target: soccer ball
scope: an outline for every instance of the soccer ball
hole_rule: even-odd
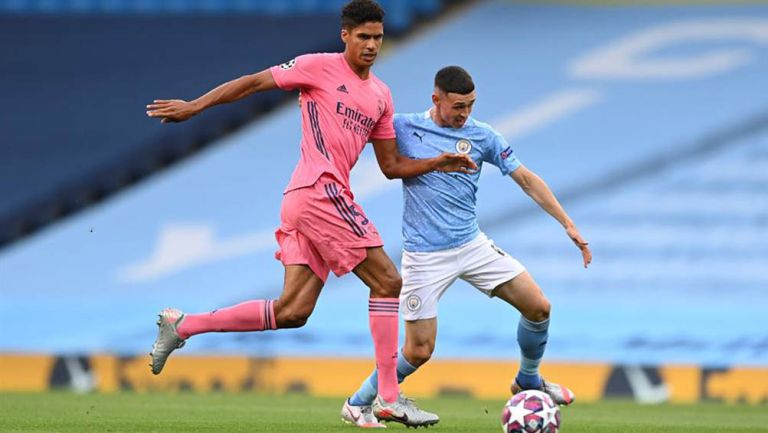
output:
[[[560,415],[558,405],[554,403],[550,396],[541,391],[533,390],[525,390],[514,395],[506,404],[502,412],[501,425],[504,433],[558,433],[560,426]]]

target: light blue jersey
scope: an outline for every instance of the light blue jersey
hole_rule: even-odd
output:
[[[427,111],[423,113],[395,114],[394,121],[399,152],[405,156],[416,159],[431,158],[444,152],[468,154],[478,166],[478,171],[472,174],[431,172],[414,178],[403,179],[404,208],[403,223],[404,250],[414,252],[425,252],[442,250],[460,246],[474,239],[479,233],[476,215],[476,193],[483,162],[488,162],[498,167],[503,175],[507,175],[521,165],[510,146],[503,137],[489,125],[469,117],[462,128],[441,127],[434,122]]]

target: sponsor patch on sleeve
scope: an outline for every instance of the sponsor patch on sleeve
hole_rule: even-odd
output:
[[[286,62],[279,65],[281,69],[286,70],[290,69],[296,64],[296,60],[295,58],[291,60]]]

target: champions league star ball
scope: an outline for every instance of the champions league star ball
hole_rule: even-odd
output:
[[[550,396],[540,391],[534,390],[527,390],[515,394],[506,404],[502,412],[501,425],[504,433],[558,433],[560,426],[560,415],[558,405],[554,403]]]

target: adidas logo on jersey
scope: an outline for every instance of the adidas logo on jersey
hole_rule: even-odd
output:
[[[335,90],[345,93],[349,93],[345,85],[343,84],[336,88],[338,89]]]

